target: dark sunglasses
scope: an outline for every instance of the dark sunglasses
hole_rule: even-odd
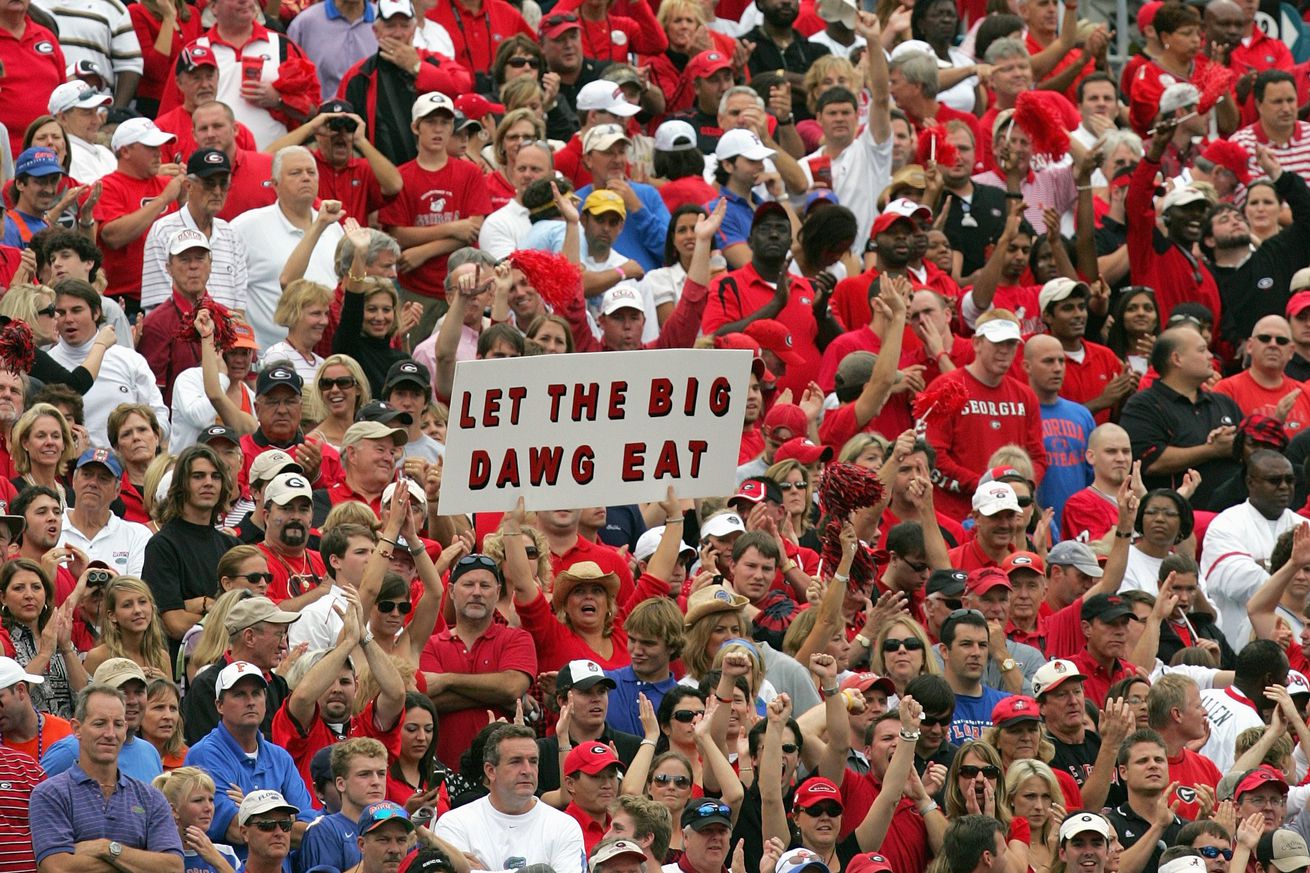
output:
[[[922,641],[917,638],[912,637],[904,639],[894,639],[890,638],[884,639],[881,650],[885,653],[891,653],[899,650],[903,647],[908,651],[922,651],[924,648]]]
[[[784,492],[792,490],[803,490],[807,487],[806,483],[800,482],[781,482],[777,484],[780,490]]]
[[[527,546],[525,549],[526,555],[530,560],[534,560],[538,559],[540,552],[536,546]]]
[[[388,614],[395,611],[402,615],[408,614],[412,608],[412,604],[408,601],[379,601],[375,604],[379,612],[384,614]]]
[[[1222,855],[1226,861],[1231,861],[1234,853],[1231,849],[1222,849],[1212,846],[1207,846],[1203,847],[1195,847],[1201,854],[1205,858],[1212,860]]]
[[[498,567],[495,561],[486,555],[474,553],[463,557],[456,563],[456,567],[463,568],[478,567],[490,570],[494,572],[498,572]]]
[[[990,780],[997,780],[1002,773],[998,767],[991,765],[986,765],[981,767],[973,765],[962,765],[959,769],[959,775],[969,780],[975,779],[980,773]]]
[[[262,584],[266,585],[271,584],[274,578],[273,574],[267,572],[263,573],[255,572],[256,573],[239,574],[232,578],[244,578],[254,585],[258,585]]]
[[[1289,337],[1279,335],[1259,334],[1254,336],[1260,343],[1265,344],[1273,343],[1281,347],[1289,345],[1291,341]]]
[[[931,570],[931,565],[927,563],[916,562],[902,556],[901,560],[914,572],[918,574],[922,574]]]
[[[534,69],[540,69],[542,65],[540,60],[534,57],[516,57],[509,59],[506,63],[507,66],[515,68],[521,68],[526,66],[530,66]]]
[[[954,720],[952,712],[944,715],[932,716],[923,715],[920,721],[921,726],[926,726],[949,727]]]
[[[353,388],[357,386],[356,378],[351,376],[333,378],[325,377],[319,379],[318,384],[319,390],[323,392],[331,390],[335,388],[342,390]]]
[[[1020,508],[1028,508],[1034,505],[1034,498],[1031,496],[1016,496],[1017,503]]]
[[[712,801],[705,801],[694,808],[691,813],[693,819],[702,819],[714,816],[719,816],[731,819],[731,810],[728,805],[720,802]]]
[[[833,801],[821,801],[801,810],[811,817],[827,816],[834,818],[840,816],[843,811],[843,807],[839,804]]]
[[[970,609],[960,608],[952,611],[947,617],[947,621],[959,620],[971,615],[976,616],[985,620],[985,617],[981,611],[976,609]]]
[[[269,820],[263,820],[251,822],[259,831],[267,833],[277,830],[287,833],[291,831],[294,822],[289,818]]]
[[[1281,485],[1294,486],[1296,482],[1295,476],[1290,474],[1262,477],[1262,480],[1272,485]]]
[[[56,308],[54,304],[52,304],[35,312],[37,316],[55,317],[56,313]]]
[[[673,720],[685,724],[691,723],[699,716],[703,716],[705,711],[689,710],[677,710],[672,713]]]
[[[672,783],[677,789],[686,789],[690,787],[691,783],[691,779],[687,776],[662,773],[652,777],[652,781],[662,785],[666,785]]]
[[[781,751],[785,754],[795,754],[799,748],[797,744],[789,743],[783,743],[781,746]]]

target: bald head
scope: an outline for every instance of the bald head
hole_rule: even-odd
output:
[[[1127,431],[1118,424],[1106,423],[1096,427],[1089,436],[1088,445],[1089,450],[1095,450],[1111,443],[1129,444],[1130,438]]]
[[[1252,330],[1252,335],[1267,332],[1275,331],[1281,334],[1290,336],[1290,325],[1284,317],[1279,315],[1267,315],[1258,320]]]
[[[1132,449],[1129,435],[1126,430],[1117,424],[1105,423],[1095,428],[1089,437],[1085,460],[1092,466],[1095,479],[1094,483],[1102,490],[1119,488],[1130,473],[1132,462]]]
[[[1055,352],[1063,353],[1063,348],[1059,340],[1047,334],[1039,334],[1030,338],[1025,344],[1024,352],[1025,360],[1030,363],[1039,359],[1045,355]]]

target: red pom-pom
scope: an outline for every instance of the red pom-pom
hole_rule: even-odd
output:
[[[1068,103],[1058,92],[1029,90],[1020,94],[1015,103],[1014,122],[1029,138],[1034,156],[1041,155],[1051,159],[1061,158],[1068,152],[1069,136],[1064,110],[1060,103]]]
[[[1208,63],[1198,71],[1192,82],[1200,92],[1200,97],[1197,109],[1198,113],[1203,114],[1211,110],[1219,101],[1223,97],[1230,92],[1236,79],[1236,73],[1228,68],[1216,63]]]
[[[201,309],[209,311],[214,324],[214,337],[216,348],[221,351],[231,349],[237,339],[233,324],[233,317],[230,311],[222,304],[205,295],[189,312],[182,315],[177,335],[178,339],[188,342],[198,342],[199,334],[195,327],[196,316]]]
[[[277,79],[272,83],[282,100],[284,106],[299,113],[300,120],[279,108],[270,109],[270,114],[289,128],[294,128],[303,123],[300,119],[312,116],[320,102],[320,83],[315,65],[305,57],[291,57],[279,65]]]
[[[539,295],[557,312],[578,294],[581,288],[582,270],[580,266],[572,263],[561,254],[545,251],[523,249],[512,252],[507,259],[514,267],[522,272]]]
[[[968,399],[966,390],[960,381],[953,379],[940,379],[935,380],[913,400],[912,412],[916,420],[925,420],[936,423],[953,417],[961,411]]]
[[[958,150],[948,141],[945,129],[937,126],[926,127],[920,132],[916,149],[916,163],[926,167],[929,161],[935,161],[938,166],[944,168],[954,167],[959,157]]]
[[[878,504],[882,499],[884,489],[876,473],[865,468],[845,463],[832,463],[826,467],[819,486],[820,507],[827,519],[823,532],[822,563],[830,573],[835,572],[842,559],[840,536],[843,523],[847,521],[851,512]],[[867,548],[858,548],[856,552],[850,575],[850,591],[860,596],[869,596],[877,572]]]
[[[13,373],[26,373],[30,372],[35,360],[36,345],[31,328],[26,322],[19,320],[11,320],[0,329],[0,364]]]

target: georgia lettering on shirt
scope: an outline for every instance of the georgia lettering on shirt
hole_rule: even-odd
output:
[[[431,189],[419,195],[419,202],[427,204],[427,212],[421,213],[415,217],[414,225],[419,227],[434,226],[459,220],[460,214],[459,210],[451,211],[446,211],[447,203],[454,198],[454,193],[447,189]]]
[[[984,400],[969,399],[966,404],[964,414],[997,417],[1027,417],[1026,402],[996,402]],[[1000,428],[1000,422],[992,422],[992,428]]]

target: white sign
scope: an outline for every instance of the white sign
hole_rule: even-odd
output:
[[[522,495],[529,510],[570,509],[661,500],[671,484],[684,499],[733,494],[752,356],[749,351],[681,349],[554,355],[457,363],[448,424],[440,500],[442,515],[510,510]]]

